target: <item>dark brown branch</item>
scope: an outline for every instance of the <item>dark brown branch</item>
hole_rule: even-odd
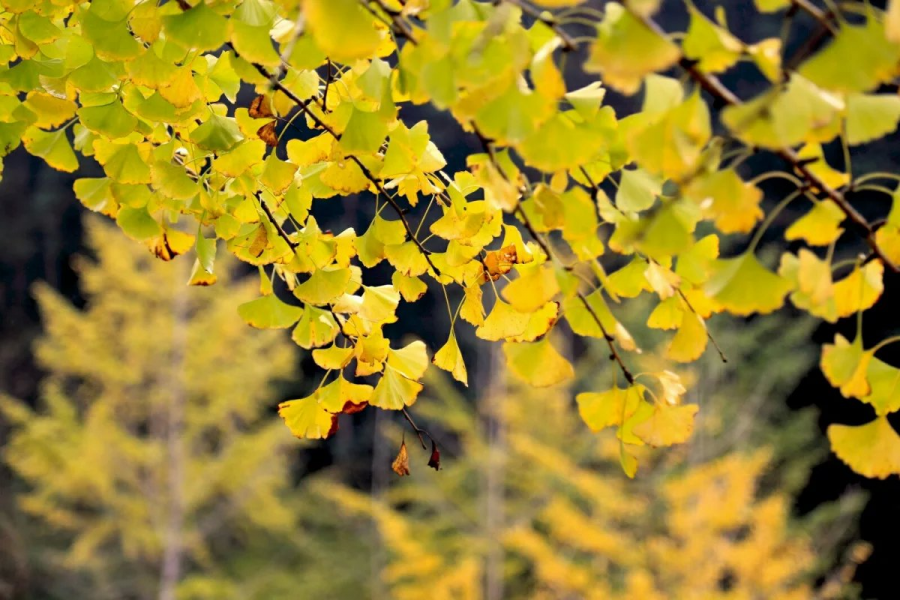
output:
[[[412,419],[405,407],[401,411],[404,417],[416,433],[419,440],[423,448],[427,450],[427,446],[422,435],[426,436],[433,441],[433,438],[429,435],[427,431],[418,427]]]
[[[291,249],[295,250],[299,247],[299,243],[291,239],[287,233],[278,222],[271,210],[258,192],[255,195],[262,209],[271,223],[276,229],[280,237],[288,244]]]

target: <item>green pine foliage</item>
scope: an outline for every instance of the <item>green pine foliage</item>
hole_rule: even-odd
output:
[[[39,407],[35,411],[10,398],[2,398],[2,413],[13,427],[2,456],[28,489],[17,498],[22,510],[39,523],[28,546],[35,571],[47,579],[33,582],[56,597],[129,598],[167,597],[177,589],[179,598],[265,597],[266,581],[278,560],[251,568],[237,560],[244,548],[272,545],[293,529],[296,515],[286,496],[290,483],[287,441],[273,416],[273,380],[294,368],[296,356],[292,343],[271,332],[248,331],[233,315],[238,303],[255,295],[255,283],[228,277],[233,261],[220,262],[218,286],[195,290],[184,286],[190,274],[181,264],[168,265],[126,241],[116,229],[92,219],[88,223],[89,246],[97,258],[78,261],[86,307],[81,309],[43,285],[36,290],[46,331],[37,344],[38,361],[47,374]]]

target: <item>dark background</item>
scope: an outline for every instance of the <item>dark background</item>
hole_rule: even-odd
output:
[[[72,269],[72,257],[84,251],[82,244],[82,208],[70,189],[75,176],[53,171],[20,149],[5,158],[0,198],[0,391],[34,403],[42,375],[34,362],[31,345],[41,326],[30,288],[35,281],[45,281],[79,305],[77,273]],[[854,473],[832,455],[815,467],[794,509],[803,515],[823,503],[834,500],[849,487],[859,487],[870,493],[860,524],[861,537],[872,544],[875,552],[855,573],[866,598],[896,598],[895,565],[900,553],[900,481],[895,476],[885,481],[868,480]],[[865,404],[842,398],[814,366],[791,395],[790,407],[798,409],[812,405],[819,409],[822,436],[830,423],[860,424],[872,419],[873,411]],[[450,172],[464,168],[467,154],[482,151],[476,139],[463,133],[449,117],[423,107],[409,107],[401,112],[411,122],[428,119],[433,138],[447,158]],[[885,293],[878,304],[864,315],[864,336],[869,345],[897,331],[900,319],[894,307],[900,295],[900,276],[885,273]],[[759,18],[749,0],[728,3],[728,27],[748,44],[777,35],[781,17]],[[432,338],[447,330],[441,295],[432,293],[414,305],[402,304],[401,322],[419,321],[415,333],[431,344],[444,342]],[[365,197],[341,202],[320,203],[314,209],[323,226],[340,230],[351,225],[363,233],[373,209]],[[345,434],[340,443],[326,444],[307,461],[307,468],[316,469],[336,461],[368,465],[371,461],[347,461],[349,457],[370,451],[368,424],[362,420],[353,426],[361,433],[359,447]],[[877,170],[900,171],[900,138],[896,134],[880,142],[877,148],[853,152],[855,174]],[[765,87],[752,67],[740,65],[724,75],[722,81],[744,99]],[[462,341],[465,355],[472,356],[469,395],[476,401],[478,382],[485,379],[484,361],[478,360],[480,342],[471,337]],[[666,2],[657,17],[667,31],[684,30],[687,24],[681,2]],[[884,217],[890,205],[886,198],[852,193],[849,197],[870,218]],[[786,52],[788,56],[815,31],[815,23],[799,14],[794,24]],[[848,319],[835,326],[824,323],[813,336],[816,344],[830,342],[837,331],[852,338],[855,324]],[[747,162],[741,174],[747,176],[766,170],[785,168],[773,157],[759,156]],[[784,249],[783,229],[803,208],[785,211],[766,238]],[[571,90],[591,81],[579,69],[580,60],[570,58],[566,75]],[[625,98],[609,92],[607,98],[621,116],[635,109],[640,97]],[[850,233],[842,239],[844,257],[865,250]],[[896,345],[886,348],[878,357],[900,366],[900,350]],[[769,207],[786,193],[775,182],[765,188]],[[829,147],[826,154],[835,166],[841,165],[839,148]],[[10,489],[9,473],[0,470],[0,490]],[[710,3],[697,3],[711,16]],[[0,446],[6,436],[0,422]],[[358,472],[360,483],[371,475]],[[0,493],[0,503],[10,501]]]

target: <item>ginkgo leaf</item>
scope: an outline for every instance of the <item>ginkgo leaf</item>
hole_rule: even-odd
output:
[[[839,388],[844,397],[854,397],[861,398],[870,394],[871,387],[867,377],[867,372],[872,353],[863,350],[861,339],[858,337],[852,344],[839,334],[835,338],[835,344],[827,344],[823,346],[821,355],[820,366],[826,378],[832,386]]]
[[[657,177],[641,169],[627,170],[622,170],[619,184],[615,198],[616,207],[624,211],[642,211],[651,207],[662,190],[662,181]]]
[[[736,315],[742,316],[758,313],[764,314],[774,311],[783,305],[785,295],[792,289],[789,281],[765,268],[751,251],[738,256],[714,261],[711,267],[711,275],[704,287],[705,293],[726,310]]]
[[[389,410],[400,410],[413,404],[423,388],[421,384],[404,376],[394,369],[387,368],[375,387],[374,391],[369,401],[369,405]]]
[[[884,264],[879,260],[872,260],[861,267],[857,265],[848,276],[835,283],[833,287],[836,309],[839,317],[846,317],[868,309],[875,305],[884,290],[883,280]]]
[[[502,296],[514,308],[518,311],[527,313],[537,311],[559,293],[559,285],[554,270],[547,264],[518,266],[519,277],[507,285],[502,292]]]
[[[327,370],[336,370],[341,369],[347,365],[353,358],[353,347],[341,347],[334,345],[327,348],[313,350],[312,355],[313,359],[318,366]]]
[[[418,380],[423,376],[428,367],[429,361],[425,344],[420,341],[415,341],[397,350],[390,349],[387,354],[387,364],[394,371],[409,379]]]
[[[467,386],[467,371],[464,360],[457,341],[455,332],[452,328],[447,342],[435,353],[432,361],[435,366],[451,373],[453,378]]]
[[[533,343],[516,343],[506,342],[503,347],[507,363],[511,371],[528,384],[537,387],[548,387],[568,381],[574,377],[574,370],[570,362],[561,355],[549,341],[549,336]]]
[[[47,132],[34,128],[28,128],[22,137],[25,148],[30,154],[40,157],[52,168],[66,172],[73,172],[78,169],[78,161],[67,138],[65,129],[61,129],[51,132]]]
[[[485,282],[489,279],[495,281],[512,270],[512,267],[518,262],[517,251],[515,245],[512,245],[501,248],[500,250],[487,252],[483,261],[485,271],[484,278]]]
[[[611,426],[620,425],[635,412],[643,397],[643,387],[638,384],[624,389],[616,386],[606,392],[590,392],[578,394],[576,398],[580,415],[589,428],[595,432]]]
[[[895,131],[900,120],[900,97],[893,94],[849,94],[847,98],[847,107],[846,128],[847,142],[851,145],[863,144],[883,137]]]
[[[882,416],[866,424],[857,426],[833,424],[828,427],[827,433],[834,453],[845,463],[855,471],[867,477],[884,479],[893,474],[900,474],[900,438],[886,418]]]
[[[696,361],[705,351],[708,341],[708,334],[704,320],[691,311],[687,311],[683,314],[678,331],[666,350],[666,358],[684,363]]]
[[[391,323],[396,321],[396,317],[395,312],[400,301],[400,292],[395,289],[393,285],[385,285],[387,286],[366,287],[362,297],[362,303],[359,312],[360,317],[369,321]]]
[[[407,302],[414,302],[421,298],[427,292],[427,284],[418,277],[409,277],[396,272],[392,276],[392,283],[395,289],[400,292],[403,299]]]
[[[892,78],[896,69],[896,64],[900,58],[900,48],[886,40],[884,26],[876,18],[870,17],[861,26],[848,23],[841,26],[831,42],[822,50],[803,63],[798,72],[820,87],[841,92],[865,92]]]
[[[838,238],[843,231],[840,225],[845,220],[845,214],[834,202],[827,200],[819,202],[805,215],[790,225],[785,232],[785,238],[790,241],[802,239],[813,245],[825,246],[830,244]]]
[[[381,372],[384,368],[384,363],[390,350],[388,341],[384,336],[380,327],[375,327],[368,334],[360,336],[356,344],[354,352],[357,361],[356,376],[363,376]]]
[[[300,319],[292,333],[292,340],[301,347],[307,349],[322,347],[332,342],[340,330],[334,317],[329,311],[307,304]]]
[[[717,229],[724,233],[747,232],[751,230],[763,215],[760,203],[763,197],[762,191],[754,185],[743,181],[734,170],[726,169],[696,178],[687,186],[685,193],[697,202],[703,212],[704,217],[713,219]]]
[[[296,286],[293,292],[295,296],[305,303],[321,306],[332,303],[338,299],[345,291],[351,279],[351,270],[347,268],[325,268],[317,270],[304,282]]]
[[[286,328],[295,324],[304,314],[304,308],[286,304],[277,298],[273,293],[243,304],[238,307],[238,313],[249,325],[261,329]]]
[[[398,453],[391,465],[391,469],[399,476],[410,476],[408,453],[405,441],[403,439]]]
[[[380,37],[374,26],[374,20],[355,0],[311,0],[303,5],[303,11],[314,40],[324,53],[337,62],[350,62],[354,60],[371,57],[375,53],[380,41]]]
[[[717,26],[703,15],[700,11],[691,7],[689,11],[690,15],[690,24],[686,35],[683,41],[683,49],[685,56],[698,61],[697,67],[704,72],[718,73],[726,70],[737,62],[743,51],[743,44],[726,30]]]
[[[227,39],[228,21],[209,7],[205,2],[199,2],[191,8],[163,18],[162,26],[167,38],[187,48],[203,51],[215,50],[223,45]]]
[[[888,414],[900,410],[900,369],[887,364],[877,358],[873,357],[869,361],[866,374],[871,390],[869,394],[859,399],[864,402],[873,406],[879,416]]]
[[[605,17],[598,27],[598,37],[591,49],[590,55],[585,65],[586,70],[601,73],[606,84],[626,94],[632,94],[637,91],[644,76],[655,71],[662,71],[674,64],[681,57],[677,46],[648,28],[622,6],[618,4],[611,4],[605,7]]]
[[[523,313],[516,310],[509,304],[501,300],[497,299],[491,311],[480,326],[476,330],[476,334],[479,338],[491,341],[497,341],[521,335],[529,325],[530,313]]]
[[[302,399],[290,400],[279,404],[278,411],[293,435],[300,439],[324,439],[333,434],[337,429],[337,416],[327,411],[318,401],[318,394],[314,395]]]
[[[693,404],[674,406],[658,403],[654,405],[652,415],[646,420],[634,426],[633,433],[646,443],[654,447],[667,446],[686,442],[690,437],[693,431],[694,418],[699,407]]]
[[[547,334],[557,321],[559,317],[559,302],[551,301],[536,311],[529,313],[529,320],[524,330],[521,334],[505,338],[511,342],[531,342]]]
[[[214,114],[190,134],[190,139],[201,148],[219,153],[231,150],[245,138],[234,119]]]
[[[366,407],[373,392],[373,387],[369,385],[352,383],[339,374],[334,381],[322,387],[317,393],[320,406],[331,413],[353,414],[362,410]]]

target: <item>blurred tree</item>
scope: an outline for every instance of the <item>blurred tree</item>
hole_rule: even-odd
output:
[[[625,479],[619,466],[620,444],[613,431],[587,432],[570,400],[572,389],[560,387],[538,393],[530,388],[500,386],[483,402],[488,408],[479,414],[441,378],[430,382],[438,397],[420,407],[449,456],[440,474],[428,470],[410,442],[413,476],[397,482],[375,498],[323,476],[309,487],[321,500],[308,502],[320,506],[335,505],[370,543],[383,593],[361,589],[354,595],[403,599],[596,598],[667,598],[790,599],[854,597],[855,589],[848,584],[855,564],[865,557],[866,546],[849,546],[845,567],[825,576],[836,552],[844,548],[862,501],[855,493],[802,520],[791,515],[792,500],[811,464],[826,453],[810,410],[796,416],[772,395],[791,388],[814,356],[808,345],[809,323],[790,325],[776,321],[728,330],[723,336],[732,358],[747,366],[739,376],[712,361],[703,362],[694,373],[694,400],[703,405],[693,439],[666,455],[640,455],[641,471],[635,481]],[[613,376],[610,370],[595,369],[601,358],[588,351],[583,358],[581,385],[590,387]],[[662,361],[661,353],[647,353],[641,367],[650,372]],[[767,352],[761,341],[779,334],[780,352]],[[317,571],[333,563],[325,552]],[[399,429],[392,432],[399,443]]]
[[[273,539],[292,531],[295,513],[284,500],[290,481],[285,444],[291,441],[266,405],[273,393],[269,382],[295,365],[294,345],[274,332],[249,330],[235,315],[237,304],[254,296],[252,283],[228,280],[229,262],[221,263],[219,286],[189,291],[187,266],[163,264],[142,248],[130,244],[114,229],[91,220],[88,224],[89,244],[98,259],[78,261],[87,308],[79,310],[45,285],[36,289],[46,331],[37,346],[38,361],[48,373],[43,385],[42,404],[37,411],[9,398],[2,398],[3,413],[15,427],[3,452],[7,463],[29,486],[18,501],[21,507],[46,525],[45,534],[28,547],[42,594],[63,598],[234,598],[271,597],[264,591],[279,562],[266,563],[259,547],[279,548]],[[257,547],[246,562],[239,560],[242,548]]]

